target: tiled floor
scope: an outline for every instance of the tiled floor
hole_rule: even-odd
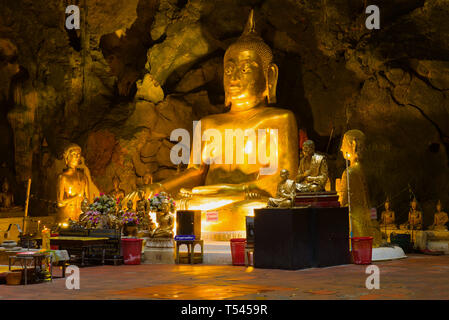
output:
[[[376,263],[380,269],[380,290],[368,290],[365,286],[366,279],[369,275],[365,273],[366,266],[348,265],[316,269],[308,269],[295,271],[247,268],[238,266],[182,265],[171,265],[103,266],[80,268],[80,290],[68,290],[65,286],[66,279],[56,279],[51,283],[36,284],[25,286],[14,286],[0,285],[0,299],[179,299],[252,299],[256,300],[275,299],[359,299],[363,300],[382,299],[449,299],[449,256],[411,255],[406,259]]]

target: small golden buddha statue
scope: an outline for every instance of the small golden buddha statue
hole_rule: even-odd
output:
[[[297,184],[296,185],[298,192],[317,192],[325,190],[325,185],[328,179],[328,168],[326,158],[322,155],[315,153],[315,143],[311,140],[306,140],[303,144],[303,156],[300,162],[298,173],[296,180]]]
[[[87,198],[84,198],[82,202],[81,203],[81,213],[79,217],[79,221],[83,223],[86,216],[86,214],[89,210],[89,202]]]
[[[78,220],[79,216],[81,213],[81,203],[84,198],[89,198],[89,183],[87,178],[83,171],[77,169],[80,164],[81,154],[81,147],[75,144],[70,144],[65,150],[63,156],[67,167],[63,173],[58,176],[57,199],[59,210],[56,220],[59,222],[66,222],[69,218],[73,220]]]
[[[387,198],[384,205],[386,210],[381,213],[381,221],[380,226],[381,228],[392,229],[396,229],[395,218],[395,212],[391,210],[390,209],[390,202],[388,198]]]
[[[113,184],[113,190],[112,190],[108,193],[116,200],[122,201],[125,196],[125,191],[121,189],[120,188],[120,179],[118,176],[114,176],[112,180]]]
[[[129,200],[127,203],[127,207],[126,211],[129,212],[134,212],[133,209],[133,207],[134,205],[132,200]]]
[[[152,235],[153,238],[173,238],[174,232],[173,233],[174,222],[174,218],[170,211],[170,207],[169,200],[164,199],[161,206],[162,210],[157,212],[156,218],[158,225],[156,229]]]
[[[156,192],[163,191],[177,195],[181,192],[177,199],[183,198],[184,209],[197,210],[218,210],[220,218],[217,222],[204,224],[203,231],[210,232],[225,232],[246,231],[245,216],[253,214],[253,209],[265,207],[267,198],[276,194],[279,173],[281,168],[285,168],[295,176],[298,168],[298,146],[297,123],[294,115],[290,110],[267,106],[276,101],[276,90],[278,75],[278,68],[273,62],[273,55],[271,49],[255,31],[254,13],[251,11],[245,30],[240,38],[226,50],[224,58],[224,77],[225,105],[231,108],[226,113],[209,115],[201,119],[200,137],[205,137],[204,132],[209,128],[221,136],[222,151],[226,150],[226,137],[230,131],[250,132],[268,132],[263,140],[260,135],[257,141],[265,141],[266,153],[273,156],[274,169],[268,174],[259,173],[270,165],[261,161],[259,147],[247,139],[239,149],[236,142],[231,147],[233,160],[231,164],[227,163],[224,154],[215,154],[216,141],[210,137],[201,143],[201,153],[191,152],[191,159],[198,159],[200,163],[196,164],[190,161],[188,168],[173,177],[160,182],[158,187],[151,189]],[[237,161],[237,150],[244,150],[243,161]],[[221,161],[214,161],[217,157],[221,157]],[[276,139],[274,132],[278,134]]]
[[[422,212],[418,210],[417,209],[417,203],[418,205],[416,198],[414,197],[410,204],[410,210],[408,216],[408,221],[404,224],[401,225],[401,229],[403,229],[422,230],[423,221],[422,218]]]
[[[448,231],[448,229],[446,225],[447,224],[449,220],[448,215],[447,213],[442,211],[441,201],[439,200],[436,206],[437,211],[434,216],[434,220],[433,224],[429,227],[429,230],[440,231]]]
[[[269,198],[268,200],[267,207],[292,207],[295,200],[296,192],[296,188],[295,181],[289,179],[289,174],[288,170],[284,169],[280,173],[281,180],[277,187],[276,198]]]
[[[13,207],[14,207],[14,196],[10,189],[10,186],[8,181],[5,177],[3,184],[2,185],[2,191],[0,194],[0,208],[3,209],[9,209]]]
[[[339,200],[342,206],[349,206],[351,222],[352,237],[365,237],[369,236],[373,237],[373,246],[377,247],[381,244],[382,238],[379,226],[377,220],[371,220],[370,213],[369,198],[368,189],[361,161],[361,157],[364,149],[366,139],[364,133],[359,130],[349,130],[344,135],[341,148],[344,157],[351,165],[343,172],[340,185],[338,186]]]

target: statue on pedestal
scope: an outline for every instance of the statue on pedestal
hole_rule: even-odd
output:
[[[174,234],[173,230],[174,224],[174,218],[170,210],[170,204],[168,199],[162,199],[162,210],[157,212],[157,218],[156,218],[158,225],[156,229],[152,235],[153,238],[173,238]]]
[[[0,194],[0,209],[9,209],[13,207],[14,207],[14,196],[10,189],[9,190],[10,186],[8,180],[5,178],[2,185],[2,191]]]
[[[289,174],[288,170],[284,169],[280,172],[281,181],[278,183],[277,189],[276,198],[269,198],[268,200],[267,207],[292,207],[294,203],[296,194],[296,188],[295,181],[289,179]]]
[[[382,212],[381,217],[381,221],[380,226],[381,228],[392,229],[396,229],[397,227],[395,223],[395,212],[391,210],[390,209],[390,202],[388,198],[387,198],[385,202],[385,211]]]
[[[325,190],[325,185],[327,181],[328,177],[328,168],[326,160],[324,156],[315,153],[315,146],[313,140],[308,140],[303,143],[303,158],[301,159],[296,180],[297,184],[296,185],[298,192],[317,192]]]
[[[434,222],[429,228],[429,230],[440,231],[448,231],[448,229],[446,225],[449,220],[448,215],[447,213],[442,211],[441,201],[439,200],[436,207],[437,211],[434,216]]]
[[[289,110],[267,106],[276,101],[276,90],[278,75],[278,68],[273,62],[273,55],[271,49],[255,31],[254,13],[251,11],[246,28],[241,37],[227,49],[224,58],[224,78],[225,104],[230,107],[228,112],[221,114],[212,114],[201,119],[201,126],[196,127],[195,132],[204,139],[197,151],[194,147],[191,156],[199,162],[191,161],[187,169],[173,177],[152,185],[152,191],[156,193],[162,190],[177,195],[182,188],[186,199],[184,209],[215,210],[220,211],[220,220],[205,227],[203,231],[218,232],[227,232],[242,231],[246,230],[245,217],[251,213],[253,208],[265,207],[267,199],[275,194],[280,169],[285,168],[295,176],[298,168],[298,146],[297,124],[294,114]],[[217,141],[205,135],[206,129],[211,129],[225,141],[230,131],[245,134],[252,131],[259,136],[256,142],[235,138],[236,143],[228,144],[229,149],[217,148]],[[269,164],[258,158],[259,141],[266,149],[266,154],[270,154]],[[226,155],[222,153],[213,154],[213,150],[227,150]],[[241,161],[236,157],[241,150],[245,150]],[[226,162],[227,157],[232,158],[231,164]]]
[[[422,230],[423,221],[422,218],[422,212],[418,210],[417,209],[417,201],[415,196],[410,204],[411,205],[410,210],[408,216],[408,220],[406,223],[401,225],[401,229],[403,229]]]
[[[78,220],[79,216],[81,213],[81,203],[84,198],[89,198],[89,183],[85,173],[77,168],[81,165],[81,147],[75,144],[70,144],[65,150],[63,156],[67,167],[63,173],[58,176],[57,199],[59,210],[58,214],[56,218],[57,222],[66,222],[69,218],[73,220]]]
[[[351,222],[352,237],[365,237],[369,236],[373,237],[373,246],[377,247],[381,244],[382,238],[379,226],[377,220],[371,220],[368,189],[361,161],[366,139],[364,133],[359,130],[349,130],[344,135],[342,143],[341,150],[344,158],[350,163],[349,167],[343,172],[340,185],[338,186],[339,200],[342,206],[349,206]]]

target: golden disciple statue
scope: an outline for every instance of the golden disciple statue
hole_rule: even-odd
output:
[[[298,192],[317,192],[325,190],[325,185],[327,181],[328,177],[328,168],[326,160],[324,156],[315,153],[315,145],[313,141],[308,140],[303,143],[303,158],[301,159],[296,180],[297,184],[296,185]]]
[[[289,179],[289,174],[288,170],[283,169],[280,173],[281,180],[277,187],[276,198],[269,198],[268,200],[267,207],[292,207],[295,199],[296,193],[296,188],[295,181]]]
[[[298,165],[298,148],[297,125],[295,117],[290,110],[266,106],[276,101],[276,90],[278,75],[278,67],[274,64],[272,51],[256,33],[253,10],[251,12],[245,30],[239,39],[227,49],[224,58],[224,78],[225,104],[231,107],[227,113],[210,115],[201,119],[193,131],[200,136],[199,152],[192,151],[188,168],[175,176],[161,182],[155,192],[164,191],[174,194],[180,193],[184,200],[177,203],[183,203],[184,209],[197,210],[217,210],[219,215],[218,221],[208,222],[202,225],[203,231],[216,232],[245,231],[245,216],[254,214],[252,209],[265,207],[269,196],[273,196],[276,192],[280,168],[284,168],[296,176]]]
[[[429,227],[429,230],[440,231],[448,231],[448,229],[446,225],[447,224],[449,220],[448,215],[447,213],[442,211],[441,201],[439,200],[436,207],[437,211],[434,216],[434,220],[433,224]]]
[[[418,210],[417,209],[417,203],[418,205],[416,198],[414,197],[410,204],[410,208],[408,216],[408,221],[404,224],[401,225],[401,229],[405,229],[420,230],[422,229],[423,220],[422,219],[422,212]]]
[[[365,237],[369,236],[373,237],[373,246],[380,246],[382,239],[380,229],[376,220],[371,220],[370,213],[369,198],[368,189],[361,161],[362,154],[365,144],[366,139],[364,133],[359,130],[349,130],[344,135],[342,143],[341,150],[345,159],[350,162],[350,166],[343,172],[340,185],[338,186],[339,200],[342,206],[349,206],[349,210],[351,219],[351,229],[353,237]]]
[[[395,218],[395,212],[391,210],[390,209],[390,202],[388,198],[387,198],[385,202],[385,209],[386,210],[381,213],[381,220],[380,227],[383,228],[392,229],[396,229]]]
[[[169,200],[163,198],[161,206],[162,210],[157,212],[157,216],[156,220],[158,224],[157,228],[152,235],[153,238],[173,238],[174,232],[173,233],[174,222],[174,218],[170,211],[170,205]]]
[[[59,209],[59,211],[55,222],[67,222],[69,218],[72,220],[78,220],[79,216],[81,213],[81,204],[84,198],[89,198],[89,184],[88,179],[84,172],[78,169],[81,158],[81,147],[75,144],[70,144],[65,150],[63,156],[67,167],[63,173],[58,176],[57,200]]]

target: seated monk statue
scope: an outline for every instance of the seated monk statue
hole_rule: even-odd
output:
[[[273,62],[273,52],[256,33],[253,10],[251,11],[246,28],[241,37],[226,50],[224,58],[224,77],[225,105],[231,108],[225,113],[209,115],[201,119],[194,129],[194,146],[190,156],[189,167],[173,177],[152,185],[152,192],[164,191],[176,195],[177,205],[183,203],[183,209],[202,210],[204,215],[206,210],[217,210],[219,215],[219,220],[202,224],[202,231],[223,233],[227,232],[246,231],[245,216],[254,214],[252,209],[266,207],[268,197],[275,195],[280,168],[284,168],[296,176],[298,165],[298,150],[297,123],[294,115],[290,110],[273,107],[266,105],[275,102],[278,68]],[[195,133],[199,136],[200,145],[195,153]]]
[[[308,140],[303,143],[303,156],[300,162],[298,173],[296,180],[297,184],[296,185],[298,192],[317,192],[325,190],[325,185],[327,181],[328,177],[328,168],[326,160],[324,156],[315,153],[315,146],[313,140]]]
[[[170,205],[168,199],[163,199],[161,204],[162,209],[159,213],[158,211],[156,220],[158,224],[156,229],[152,235],[153,238],[173,238],[174,233],[173,229],[174,225],[174,218],[170,211]]]
[[[109,193],[109,195],[113,197],[116,200],[122,201],[125,196],[125,191],[121,189],[120,188],[120,180],[118,176],[114,176],[112,180],[113,184],[113,188]]]
[[[440,231],[448,231],[448,229],[446,225],[449,220],[447,213],[442,211],[441,201],[439,200],[436,207],[437,211],[434,216],[434,222],[429,228],[429,230]]]
[[[2,185],[2,191],[0,194],[0,208],[3,209],[9,209],[13,207],[14,207],[14,196],[10,189],[9,188],[9,183],[6,177]]]
[[[294,180],[289,180],[289,174],[288,170],[283,169],[280,173],[281,180],[277,187],[276,198],[269,198],[268,200],[267,207],[292,207],[293,205],[296,194],[296,188]]]
[[[411,206],[408,216],[408,221],[400,226],[401,229],[403,229],[422,230],[423,221],[422,218],[422,212],[418,210],[417,209],[417,201],[415,196],[410,204]]]
[[[56,223],[67,222],[69,218],[72,220],[78,220],[79,216],[81,213],[81,204],[84,198],[89,199],[89,184],[88,179],[84,172],[78,169],[81,159],[81,147],[75,144],[70,144],[65,150],[63,156],[67,167],[63,173],[58,176],[57,199],[59,210],[56,219]]]
[[[363,169],[362,161],[361,161],[366,139],[364,133],[359,130],[349,130],[344,135],[341,148],[344,158],[350,162],[350,166],[343,172],[340,185],[336,188],[339,194],[339,200],[342,206],[349,206],[350,218],[352,237],[373,237],[373,247],[378,247],[382,241],[382,237],[377,220],[371,220],[370,213],[369,193]],[[348,188],[350,193],[348,195]]]
[[[390,209],[390,202],[388,198],[387,198],[385,202],[385,211],[382,212],[381,216],[381,220],[380,227],[383,228],[392,229],[396,229],[395,218],[395,212],[391,210]]]

